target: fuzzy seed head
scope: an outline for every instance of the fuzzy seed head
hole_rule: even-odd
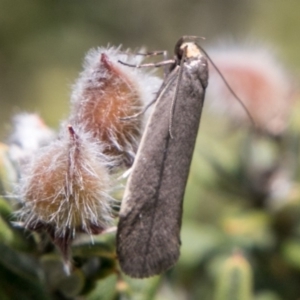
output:
[[[90,234],[100,232],[109,226],[112,220],[111,211],[111,205],[108,194],[110,184],[106,168],[106,162],[104,155],[99,155],[98,150],[101,146],[79,128],[74,129],[71,125],[59,138],[43,150],[27,169],[27,176],[24,176],[21,193],[24,204],[21,214],[26,226],[30,229],[34,229],[38,227],[42,224],[53,227],[55,237],[61,238],[71,233],[73,237],[76,231],[82,231]]]
[[[71,123],[82,124],[87,132],[89,132],[97,139],[106,145],[104,153],[111,156],[120,158],[120,163],[129,166],[132,164],[137,148],[144,122],[144,115],[124,120],[122,118],[130,117],[140,112],[146,103],[150,102],[154,97],[160,85],[160,80],[150,74],[132,67],[122,65],[119,61],[134,64],[139,64],[141,60],[127,53],[121,52],[119,48],[99,48],[88,53],[85,60],[84,69],[74,87],[72,98],[72,104]]]
[[[235,93],[243,102],[247,108],[259,129],[272,135],[280,135],[287,127],[287,122],[293,102],[292,82],[278,60],[273,56],[271,51],[262,47],[257,48],[242,46],[225,47],[209,51],[211,57]],[[214,110],[220,112],[225,111],[233,120],[244,124],[248,124],[249,120],[243,107],[238,102],[230,92],[215,70],[211,66],[210,71],[210,84],[207,90],[207,94]]]

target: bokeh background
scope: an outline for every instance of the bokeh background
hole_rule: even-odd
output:
[[[298,58],[300,47],[298,35],[299,23],[299,1],[293,0],[285,3],[279,0],[269,1],[265,0],[243,1],[233,0],[223,1],[219,0],[207,1],[141,1],[137,0],[123,1],[82,1],[76,0],[42,1],[0,0],[0,101],[1,105],[0,116],[3,125],[9,121],[11,115],[19,111],[38,111],[51,126],[57,126],[58,122],[67,115],[70,87],[80,70],[84,55],[91,47],[120,44],[133,49],[143,46],[150,50],[166,49],[172,52],[175,43],[181,35],[198,35],[206,37],[203,47],[221,38],[254,39],[263,43],[269,43],[275,47],[284,63],[295,73],[299,72],[300,63]],[[4,137],[3,126],[1,126],[0,136]]]
[[[92,278],[97,287],[65,291],[61,285],[51,286],[52,299],[216,299],[295,300],[300,298],[300,197],[299,176],[299,139],[300,125],[296,93],[296,98],[286,130],[279,138],[267,134],[257,135],[247,126],[236,126],[228,121],[226,115],[217,118],[206,105],[185,198],[182,237],[183,242],[181,258],[177,266],[166,275],[145,285],[128,281],[125,285],[116,275]],[[137,0],[94,1],[70,0],[0,0],[0,139],[4,142],[10,131],[10,120],[13,115],[23,111],[39,113],[49,126],[57,129],[60,123],[69,113],[69,99],[71,87],[81,70],[85,53],[92,47],[121,44],[126,48],[136,49],[143,46],[150,50],[172,50],[176,42],[181,35],[195,35],[207,37],[200,45],[208,49],[220,40],[249,41],[272,48],[290,75],[293,87],[297,91],[300,73],[300,41],[299,37],[300,19],[300,2],[296,0],[283,1],[279,0],[214,0],[208,1],[186,0],[145,1]],[[229,293],[222,293],[224,278],[231,278],[228,266],[218,275],[224,260],[235,268],[234,286],[241,284],[241,294],[235,298]],[[11,286],[18,282],[10,272]],[[284,193],[275,188],[283,182]],[[40,299],[31,295],[23,299]]]

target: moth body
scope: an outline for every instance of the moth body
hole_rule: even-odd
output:
[[[194,42],[188,43],[180,39],[175,48],[176,57],[168,75],[164,81],[158,95],[153,112],[150,117],[141,141],[125,191],[121,207],[117,236],[117,253],[121,268],[127,275],[137,278],[144,278],[159,274],[168,269],[175,264],[180,254],[180,234],[183,199],[199,125],[205,92],[208,81],[207,61]]]

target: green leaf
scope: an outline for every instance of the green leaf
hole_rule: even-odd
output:
[[[161,281],[161,276],[155,276],[150,278],[144,279],[134,279],[127,276],[124,276],[124,280],[128,285],[129,286],[127,292],[124,294],[131,300],[150,300],[154,299],[155,296],[158,288]]]
[[[86,300],[112,300],[116,299],[117,293],[116,284],[117,286],[117,278],[116,274],[111,276],[107,277],[104,279],[98,280],[94,289],[90,293],[86,295]]]
[[[4,218],[8,219],[11,215],[12,214],[12,210],[11,206],[6,199],[4,199],[1,195],[0,197],[0,216],[1,214]]]
[[[266,213],[259,211],[252,210],[252,211],[243,212],[239,212],[235,214],[225,217],[222,221],[222,226],[224,231],[228,236],[233,244],[239,247],[253,248],[254,247],[262,248],[264,249],[274,247],[275,237],[271,229],[271,219]]]
[[[230,257],[220,266],[219,275],[217,279],[215,294],[215,300],[252,300],[252,271],[250,265],[240,252],[236,252]]]
[[[0,264],[11,271],[13,273],[17,274],[17,275],[33,282],[41,280],[43,276],[40,268],[36,260],[32,259],[32,258],[14,250],[2,243],[0,243]]]
[[[213,251],[218,249],[224,241],[224,237],[221,232],[214,227],[207,225],[201,225],[197,223],[193,222],[185,222],[181,232],[181,242],[182,240],[181,253],[180,258],[178,264],[179,267],[188,268],[196,268],[202,261],[206,259],[207,255],[210,255]]]
[[[296,269],[300,270],[300,241],[295,239],[290,239],[283,243],[282,248],[282,253],[284,258],[289,265]]]
[[[94,256],[112,258],[116,258],[115,249],[115,234],[105,234],[96,236],[83,235],[72,243],[72,250],[73,256],[86,257]]]
[[[14,238],[14,235],[12,230],[8,225],[3,219],[0,215],[0,243],[9,244],[11,244]]]
[[[263,292],[259,292],[254,298],[254,300],[283,300],[282,298],[277,295],[277,294],[272,291],[261,291]]]
[[[8,156],[8,146],[2,143],[0,143],[0,194],[5,195],[13,190],[13,186],[17,181],[17,173],[11,161]]]

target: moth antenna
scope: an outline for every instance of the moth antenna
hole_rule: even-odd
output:
[[[188,35],[186,36],[182,36],[182,38],[180,39],[185,40],[191,40],[195,41],[193,40],[198,40],[203,39],[201,40],[206,40],[206,38],[201,36],[192,36]]]
[[[227,81],[222,73],[218,68],[206,51],[199,45],[198,46],[208,59],[221,78],[227,88],[234,97],[240,104],[244,109],[254,128],[256,128],[257,127],[255,122],[249,111],[246,106],[243,102],[236,94]]]
[[[182,77],[183,71],[183,64],[185,60],[186,55],[186,51],[187,47],[185,47],[183,56],[180,62],[179,73],[177,79],[176,88],[174,96],[171,103],[171,108],[169,118],[169,132],[171,139],[173,139],[172,128],[173,118],[175,107],[177,97],[179,90],[179,84]]]
[[[159,95],[158,98],[154,99],[153,102],[155,102],[159,101],[164,94],[173,83],[176,78],[171,80],[170,80],[163,89]],[[172,101],[171,106],[172,106],[171,109],[172,112],[173,108],[174,107],[175,107],[173,104],[175,100],[174,99],[176,99],[176,95],[178,92],[178,83],[177,81],[177,83],[175,96]],[[170,124],[169,127],[169,133],[171,138],[173,138],[172,134],[170,130]],[[181,77],[180,73],[178,77],[180,77]],[[170,113],[171,115],[173,114],[171,113]],[[177,79],[178,82],[178,80],[178,78]],[[181,72],[182,74],[182,71]]]

